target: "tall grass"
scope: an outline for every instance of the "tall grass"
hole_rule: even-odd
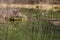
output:
[[[60,30],[59,32],[60,28],[60,26],[56,26],[54,25],[49,21],[44,20],[40,20],[40,18],[47,18],[44,14],[44,16],[41,14],[43,11],[32,9],[19,9],[19,11],[23,14],[25,14],[28,18],[29,20],[26,22],[21,24],[20,22],[9,22],[8,24],[8,22],[5,24],[0,23],[0,40],[59,40],[60,38],[59,39],[60,35]],[[55,15],[56,13],[53,12],[52,15]],[[50,15],[50,11],[49,14],[47,15]],[[60,12],[59,11],[59,13],[60,13]],[[57,14],[57,15],[58,15],[59,14]],[[50,16],[50,18],[51,18],[51,17]],[[59,28],[59,29],[58,29],[58,28]]]

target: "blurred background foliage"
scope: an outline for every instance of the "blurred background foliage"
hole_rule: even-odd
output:
[[[27,21],[22,23],[18,22],[11,21],[13,22],[9,21],[10,22],[4,23],[5,24],[0,23],[0,40],[59,40],[60,38],[60,26],[56,26],[51,23],[50,21],[46,20],[40,20],[43,18],[55,18],[60,19],[60,10],[54,11],[50,10],[48,11],[44,10],[32,9],[16,8],[19,10],[17,11],[27,16]],[[10,9],[9,8],[9,10],[10,10]],[[11,10],[12,10],[12,9],[11,8]]]

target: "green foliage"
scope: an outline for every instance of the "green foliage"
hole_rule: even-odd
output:
[[[53,12],[53,11],[48,11],[48,17],[47,17],[45,15],[44,16],[41,14],[43,11],[42,10],[36,10],[36,9],[23,9],[21,8],[21,9],[19,9],[19,12],[21,12],[23,14],[27,15],[29,17],[30,17],[29,20],[27,22],[24,22],[22,24],[20,22],[9,22],[9,23],[8,22],[6,24],[2,24],[0,23],[0,40],[55,40],[56,39],[56,40],[60,40],[58,39],[60,37],[60,34],[59,31],[57,32],[58,29],[55,30],[55,28],[58,28],[49,21],[47,21],[45,20],[45,21],[44,20],[40,20],[40,18],[52,18],[51,15],[53,15],[54,17],[53,18],[56,18],[55,16],[57,15],[57,18],[58,18],[58,16],[60,17],[59,15],[60,15],[58,11],[57,12]],[[34,15],[32,16],[32,15]],[[31,19],[30,19],[31,18]],[[59,27],[58,27],[59,28]],[[59,30],[60,30],[60,29]]]

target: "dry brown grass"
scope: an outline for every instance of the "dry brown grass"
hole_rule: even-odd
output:
[[[26,8],[31,9],[32,8],[36,8],[36,6],[39,6],[39,9],[47,10],[54,9],[55,11],[54,7],[60,7],[60,5],[56,5],[46,4],[37,4],[33,5],[25,4],[24,5],[18,4],[12,4],[8,5],[6,4],[2,4],[1,3],[0,8],[5,8],[10,7],[11,8],[15,8],[19,7],[20,8]]]

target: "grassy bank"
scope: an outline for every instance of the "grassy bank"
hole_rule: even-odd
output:
[[[51,11],[53,10],[48,11],[35,9],[26,9],[20,8],[22,9],[18,8],[17,8],[19,13],[21,13],[27,16],[27,21],[22,23],[22,24],[19,22],[12,22],[8,21],[10,22],[5,24],[0,23],[0,40],[59,40],[60,38],[59,39],[60,35],[60,31],[58,30],[60,30],[60,26],[56,26],[51,23],[50,21],[44,20],[39,20],[42,18],[55,18],[59,19],[60,15],[60,13],[59,15],[60,11],[59,13],[60,9],[59,11]],[[12,9],[8,9],[11,11],[12,11]]]

